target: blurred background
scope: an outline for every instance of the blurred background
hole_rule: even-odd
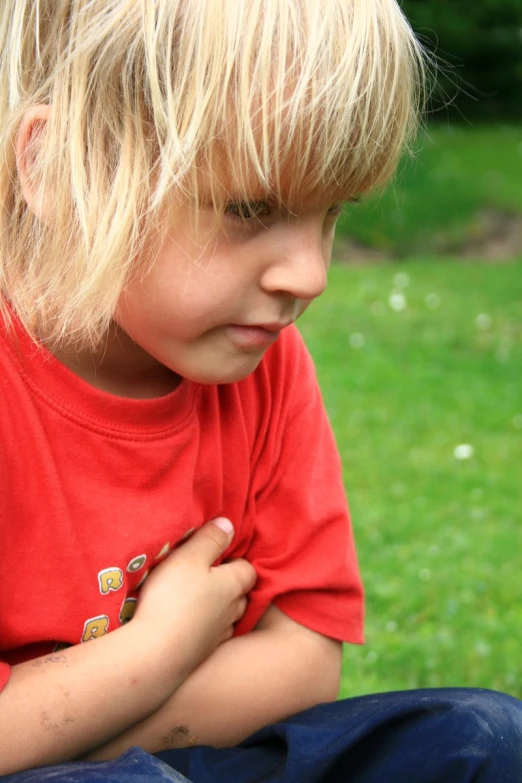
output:
[[[405,161],[395,184],[384,197],[364,204],[344,220],[340,232],[346,241],[339,246],[339,259],[358,257],[401,259],[430,253],[478,259],[503,260],[522,254],[522,0],[404,0],[402,6],[420,39],[437,60],[437,85],[429,102],[427,127],[419,138],[416,159]]]
[[[522,0],[403,0],[403,8],[422,41],[440,60],[439,83],[413,159],[405,161],[394,183],[384,195],[354,206],[341,219],[328,291],[302,319],[302,330],[314,356],[323,392],[339,444],[367,596],[367,644],[363,647],[346,646],[342,696],[403,688],[453,686],[478,686],[498,689],[522,697],[522,259]]]

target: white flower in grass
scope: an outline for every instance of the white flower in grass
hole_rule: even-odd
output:
[[[472,445],[463,443],[456,446],[454,450],[454,456],[457,460],[462,461],[471,459],[474,455],[474,448]]]
[[[460,606],[459,602],[454,599],[449,599],[446,606],[446,614],[452,616],[458,613]]]
[[[490,654],[491,648],[489,644],[484,641],[480,640],[475,644],[475,649],[478,654],[482,657],[486,657]]]
[[[441,305],[441,300],[437,293],[429,293],[425,298],[426,306],[430,309],[436,309]]]
[[[410,284],[410,276],[405,273],[397,273],[393,279],[394,285],[398,288],[407,288]]]
[[[388,301],[390,308],[397,312],[403,311],[407,306],[407,301],[405,295],[401,292],[396,291],[391,294]]]
[[[365,343],[365,339],[363,334],[359,333],[354,333],[350,335],[349,339],[351,347],[358,349],[364,347]]]
[[[496,357],[499,362],[504,363],[509,361],[511,355],[509,346],[505,345],[501,345],[496,352]]]
[[[482,313],[477,316],[475,323],[478,328],[484,331],[486,331],[490,329],[492,325],[492,319],[490,315],[486,313]]]

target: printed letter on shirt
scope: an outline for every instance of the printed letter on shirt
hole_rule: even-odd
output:
[[[100,592],[104,595],[112,591],[118,591],[123,586],[123,573],[121,569],[117,568],[108,568],[99,572],[98,577]]]
[[[129,563],[126,568],[127,572],[132,573],[139,571],[145,564],[147,559],[145,553],[132,559]]]
[[[86,621],[84,625],[84,629],[81,642],[86,642],[101,637],[108,632],[109,623],[109,619],[105,614]]]
[[[137,603],[137,598],[126,598],[123,603],[120,612],[119,618],[122,625],[130,621],[134,615],[136,609]]]

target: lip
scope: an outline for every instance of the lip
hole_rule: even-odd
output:
[[[279,332],[293,323],[292,321],[288,321],[284,322],[274,322],[259,324],[251,325],[254,327],[263,329],[269,332]]]
[[[271,322],[262,324],[231,324],[226,327],[226,333],[232,343],[237,347],[244,350],[264,350],[271,346],[278,338],[282,329],[289,325],[289,323]]]

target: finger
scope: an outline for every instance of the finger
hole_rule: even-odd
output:
[[[233,637],[233,628],[231,625],[222,635],[218,644],[220,644],[229,640]]]
[[[238,602],[237,606],[237,610],[234,622],[238,622],[243,616],[246,610],[248,603],[246,597],[242,597]]]
[[[243,559],[235,559],[223,564],[218,567],[223,573],[227,573],[230,578],[235,580],[239,593],[248,593],[254,586],[257,580],[257,574],[254,568],[250,563]]]
[[[234,528],[232,522],[225,518],[220,517],[204,525],[191,536],[178,551],[183,554],[182,556],[194,557],[210,566],[223,554],[232,541],[234,534]]]

